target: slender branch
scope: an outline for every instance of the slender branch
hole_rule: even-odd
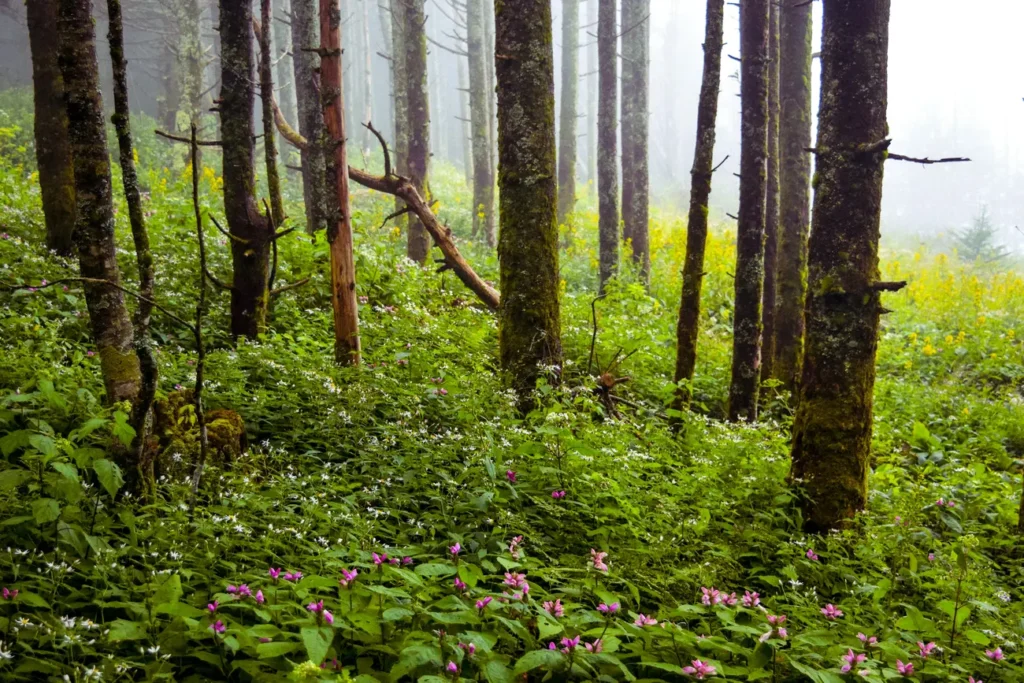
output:
[[[274,289],[269,292],[270,296],[275,296],[304,285],[310,281],[310,277],[308,277],[296,282]]]
[[[890,152],[887,157],[888,160],[904,161],[926,165],[941,163],[951,163],[968,162],[972,159],[961,157],[949,157],[937,159],[931,159],[927,157],[923,158],[918,158],[906,156]]]
[[[236,235],[231,234],[230,232],[222,227],[213,215],[209,215],[209,217],[217,229],[226,237],[241,244],[249,244],[249,240]]]
[[[153,132],[159,136],[172,141],[186,143],[191,143],[191,141],[187,138],[164,132],[157,129]],[[197,141],[196,145],[203,146],[221,146],[222,142],[219,140],[212,140],[210,141]]]
[[[383,229],[386,225],[388,221],[399,217],[403,215],[411,212],[411,207],[407,205],[404,207],[391,213],[385,217],[382,223],[378,229]]]

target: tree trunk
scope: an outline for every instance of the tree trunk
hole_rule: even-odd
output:
[[[562,64],[558,162],[558,224],[569,226],[573,221],[576,198],[577,130],[578,88],[579,12],[580,0],[562,0]]]
[[[780,27],[780,15],[778,2],[772,1],[770,5],[769,29],[767,159],[767,182],[765,220],[766,235],[764,243],[764,278],[762,298],[762,363],[760,373],[760,381],[768,380],[774,376],[774,357],[776,322],[777,255],[778,247],[780,185],[779,180],[780,161],[779,156],[779,124],[780,112],[779,89],[780,67],[779,61]]]
[[[809,282],[806,309],[806,348],[793,439],[791,479],[805,488],[804,520],[807,530],[824,531],[844,526],[866,504],[872,424],[872,405],[879,318],[881,311],[878,253],[883,172],[886,149],[887,67],[890,0],[825,0],[823,18],[822,87],[818,129],[816,183],[809,250]]]
[[[255,191],[255,151],[253,118],[254,96],[254,64],[252,10],[250,0],[221,0],[219,29],[222,47],[221,99],[220,110],[223,150],[223,182],[225,215],[231,235],[233,278],[231,293],[231,332],[233,336],[256,337],[265,328],[269,297],[268,287],[270,246],[272,231],[268,218],[259,213]]]
[[[616,0],[599,0],[598,36],[599,80],[600,96],[598,114],[598,151],[599,249],[599,291],[603,294],[607,281],[617,274],[619,242],[619,196],[617,128],[618,128],[616,6]]]
[[[111,175],[100,86],[91,0],[60,0],[57,27],[59,39],[59,64],[63,81],[74,170],[76,205],[75,237],[82,277],[105,280],[114,285],[120,285],[120,276],[116,259]],[[85,282],[84,289],[93,338],[98,350],[108,403],[134,400],[140,390],[140,363],[133,349],[133,330],[122,292],[111,285]]]
[[[590,44],[587,50],[587,82],[588,100],[587,104],[588,180],[596,190],[597,185],[598,129],[597,119],[599,80],[598,74],[599,66],[597,40],[587,40]],[[595,33],[598,24],[599,0],[586,0],[588,7],[587,24],[590,28],[588,34]]]
[[[273,56],[271,32],[272,22],[272,13],[271,0],[261,0],[261,28],[258,38],[260,49],[260,85],[263,131],[263,138],[268,185],[273,226],[281,226],[285,218],[282,194],[277,164],[278,152],[276,142],[274,115],[274,103]]]
[[[488,84],[488,99],[490,123],[489,128],[489,139],[491,144],[490,163],[490,174],[493,180],[497,175],[498,151],[497,112],[495,40],[495,4],[490,0],[485,0],[484,20],[485,28],[486,71]]]
[[[323,146],[320,141],[324,140],[324,120],[319,91],[319,75],[320,59],[311,49],[319,45],[319,37],[316,0],[292,0],[291,28],[293,51],[294,78],[299,130],[303,137],[314,142],[301,150],[301,161],[305,210],[307,224],[306,231],[310,234],[326,228],[327,200],[326,170]]]
[[[68,131],[68,122],[64,99],[64,89],[56,51],[52,43],[52,33],[57,24],[58,0],[35,0],[26,4],[27,21],[32,58],[34,97],[34,135],[41,196],[46,228],[46,247],[62,256],[70,256],[74,253],[75,199],[74,188],[75,180]]]
[[[389,0],[380,0],[377,2],[379,22],[381,30],[381,39],[384,53],[387,57],[389,63],[394,60],[395,54],[393,42],[393,34],[392,19]],[[396,140],[394,101],[395,92],[394,69],[389,66],[388,73],[389,96],[388,101],[389,105],[388,118],[392,127],[391,134],[391,141]]]
[[[739,216],[737,232],[737,258],[735,272],[735,303],[734,308],[732,373],[729,397],[729,420],[756,420],[760,369],[761,333],[761,304],[763,295],[767,140],[769,0],[744,0],[740,9],[741,33],[741,91],[742,113]]]
[[[470,113],[472,137],[474,210],[473,215],[473,234],[483,233],[489,247],[495,245],[494,186],[491,157],[492,146],[489,134],[490,116],[487,70],[488,53],[486,43],[483,0],[467,0],[467,45],[469,69]]]
[[[164,43],[158,66],[160,72],[161,92],[157,99],[157,119],[164,130],[171,131],[176,130],[177,113],[180,107],[181,98],[180,87],[180,80],[177,75],[177,62],[174,41],[178,36],[178,30],[177,23],[169,20],[165,22],[168,35],[163,38]]]
[[[280,105],[283,113],[290,122],[297,119],[296,106],[297,95],[294,74],[294,49],[288,38],[288,31],[275,20],[272,24],[272,33],[276,63],[276,80],[278,84]],[[284,16],[290,17],[292,13],[291,0],[279,0],[279,10]]]
[[[458,63],[458,71],[460,102],[460,114],[461,122],[460,130],[462,134],[463,170],[467,185],[471,185],[474,171],[473,160],[472,127],[469,87],[468,58],[459,58]],[[478,230],[475,218],[472,236],[477,238]]]
[[[368,6],[370,0],[362,0],[361,5],[362,57],[361,55],[362,81],[364,98],[362,110],[362,123],[373,122],[373,93],[372,68],[372,44],[370,38]],[[367,128],[362,128],[363,148],[368,155],[374,140],[372,134]],[[381,0],[373,0],[378,3]]]
[[[176,58],[177,91],[180,97],[179,106],[168,113],[175,118],[170,130],[178,129],[187,130],[187,126],[177,127],[177,109],[183,109],[189,121],[199,122],[202,115],[201,95],[203,91],[203,58],[200,28],[200,12],[198,0],[175,0],[173,7],[179,36]]]
[[[345,131],[340,8],[335,0],[320,0],[320,31],[323,55],[321,65],[324,111],[328,144],[333,153],[328,155],[327,167],[329,183],[333,190],[333,215],[328,228],[327,238],[330,245],[332,297],[335,338],[335,359],[338,363],[356,365],[360,363],[360,341],[359,337],[355,270],[353,256],[353,241],[350,211],[346,135]]]
[[[777,266],[777,288],[774,376],[796,400],[798,379],[802,360],[807,268],[807,243],[810,219],[810,158],[812,105],[811,82],[812,56],[812,6],[800,2],[786,3],[782,9],[780,49],[780,228]]]
[[[506,382],[517,392],[521,409],[529,409],[537,381],[544,373],[557,379],[562,359],[559,307],[558,231],[556,220],[556,159],[554,117],[554,78],[551,0],[500,0],[496,5],[496,61],[498,98],[500,218],[499,247],[501,298],[499,313],[499,342],[501,366]]]
[[[406,95],[405,99],[408,129],[408,146],[405,171],[419,191],[429,202],[428,177],[430,150],[430,125],[427,71],[427,54],[425,26],[424,0],[400,0],[399,6],[404,5],[404,46],[406,78]],[[430,245],[429,235],[419,219],[410,215],[408,226],[407,257],[420,264],[426,263]]]
[[[630,242],[633,261],[639,268],[642,280],[649,285],[650,258],[648,225],[649,185],[648,143],[649,123],[649,88],[650,0],[622,0],[621,22],[622,42],[622,100],[621,104],[622,172],[622,202],[623,238]]]
[[[721,75],[721,54],[723,46],[724,0],[707,0],[703,74],[698,107],[696,145],[691,173],[691,188],[687,228],[686,254],[684,262],[682,292],[677,332],[678,344],[675,377],[676,383],[685,382],[677,391],[674,406],[678,411],[688,405],[691,394],[689,384],[693,378],[696,359],[700,314],[700,304],[708,224],[708,202],[711,190],[717,109]]]

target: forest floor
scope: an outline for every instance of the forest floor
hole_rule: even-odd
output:
[[[455,278],[406,262],[402,230],[382,223],[393,199],[356,189],[353,208],[364,365],[354,369],[333,365],[326,242],[294,234],[283,243],[277,283],[312,280],[274,301],[270,330],[257,342],[229,343],[226,294],[214,293],[209,316],[208,405],[240,412],[250,438],[247,453],[207,468],[198,506],[190,510],[187,480],[196,448],[188,408],[164,436],[158,496],[144,505],[120,493],[120,475],[106,455],[112,440],[127,438],[124,407],[106,407],[81,293],[74,287],[0,293],[0,576],[0,678],[13,681],[158,680],[489,680],[601,680],[942,681],[1024,681],[1024,543],[1015,535],[1024,431],[1021,395],[1024,276],[1010,264],[978,266],[932,248],[890,244],[883,256],[884,278],[909,280],[907,289],[887,296],[879,348],[870,501],[851,529],[820,538],[802,534],[797,490],[787,484],[790,411],[785,395],[771,399],[755,426],[722,421],[730,355],[733,233],[724,226],[710,236],[694,410],[676,432],[667,421],[685,227],[681,211],[652,210],[653,277],[650,294],[627,271],[597,305],[597,335],[590,363],[596,264],[596,213],[584,187],[576,228],[562,257],[564,366],[560,386],[540,386],[538,410],[521,419],[496,374],[496,321]],[[36,285],[74,272],[44,250],[28,108],[23,94],[0,94],[0,282]],[[189,175],[182,152],[141,132],[139,153],[161,305],[187,319],[194,314],[198,280]],[[440,212],[483,277],[497,281],[495,255],[469,239],[470,195],[457,171],[439,162],[431,179]],[[155,323],[163,401],[193,383],[195,352],[188,332],[158,314]],[[619,387],[621,418],[610,419],[594,390],[594,374],[607,370],[632,379]],[[209,154],[201,187],[203,207],[219,219],[221,179]],[[124,205],[118,211],[119,256],[126,285],[137,281]],[[210,268],[227,278],[231,263],[225,240],[215,235]],[[301,217],[300,190],[292,177],[286,187],[291,215]]]

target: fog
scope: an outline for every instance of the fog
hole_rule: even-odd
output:
[[[1024,10],[1019,0],[985,0],[968,8],[951,0],[892,0],[888,115],[893,152],[918,157],[966,156],[972,162],[926,166],[892,160],[886,164],[882,232],[887,236],[909,235],[927,241],[968,224],[985,204],[1007,245],[1024,247],[1024,238],[1013,226],[1024,226],[1021,155],[1024,144],[1024,74],[1019,36]],[[651,0],[650,163],[653,204],[670,207],[686,205],[703,56],[704,0]],[[452,24],[450,0],[427,0],[428,34],[436,43],[429,45],[433,156],[463,166],[466,134],[459,89],[458,56],[439,46],[460,49],[451,36],[463,32]],[[739,150],[738,63],[727,55],[738,56],[738,7],[727,4],[725,48],[715,161],[730,157],[714,179],[712,205],[721,220],[737,209]],[[133,107],[154,114],[160,89],[156,66],[161,39],[144,17],[158,0],[125,0]],[[30,84],[31,73],[22,3],[0,1],[0,87]],[[580,25],[579,182],[588,183],[587,91],[598,79],[587,62],[596,30],[591,24],[590,0],[582,0]],[[380,16],[376,0],[368,1],[373,71],[373,117],[378,126],[390,127],[388,63],[382,56]],[[560,96],[561,0],[553,0],[556,73],[556,95]],[[212,42],[213,4],[204,0],[204,39]],[[103,4],[97,6],[100,58],[106,50]],[[350,22],[359,7],[357,0],[341,0]],[[815,35],[821,32],[821,5],[815,2]],[[350,40],[347,83],[354,83]],[[818,73],[816,59],[814,104],[816,105]]]

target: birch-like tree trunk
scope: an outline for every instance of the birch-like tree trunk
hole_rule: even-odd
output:
[[[261,0],[261,31],[259,36],[260,58],[260,93],[263,129],[263,142],[269,195],[273,226],[281,226],[285,218],[282,192],[277,162],[278,152],[276,141],[276,127],[274,121],[274,69],[273,65],[274,53],[270,29],[273,22],[271,0]]]
[[[618,125],[618,102],[616,0],[599,0],[599,14],[597,30],[600,93],[598,113],[598,148],[597,152],[599,221],[599,291],[603,293],[607,282],[617,274],[619,255],[619,237],[620,227],[617,129]]]
[[[777,258],[779,234],[780,169],[779,148],[779,130],[780,110],[779,89],[780,67],[779,61],[780,21],[779,3],[773,0],[770,4],[768,81],[767,172],[766,208],[765,215],[764,280],[762,298],[762,362],[760,374],[761,382],[774,377],[774,358],[776,327],[777,275]]]
[[[644,283],[649,282],[650,255],[648,221],[649,215],[649,161],[648,146],[649,124],[649,56],[650,30],[650,0],[621,0],[622,66],[621,134],[622,142],[622,206],[623,238],[630,243],[633,261],[639,268]]]
[[[472,140],[474,209],[473,214],[473,232],[484,236],[489,246],[495,246],[494,183],[492,172],[490,128],[490,115],[487,69],[488,53],[486,45],[484,0],[467,0],[467,43],[469,74],[470,113]]]
[[[572,221],[575,210],[576,191],[577,136],[579,37],[579,10],[580,0],[562,0],[562,54],[561,95],[559,120],[558,175],[558,224],[569,226]]]

